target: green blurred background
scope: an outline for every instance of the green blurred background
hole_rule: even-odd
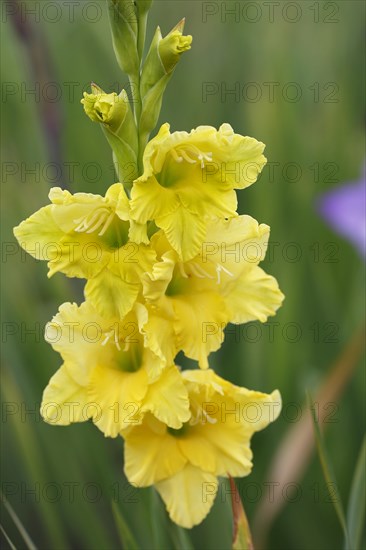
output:
[[[343,537],[305,421],[307,388],[315,400],[321,387],[328,397],[319,406],[326,415],[324,435],[342,499],[346,506],[364,431],[365,395],[363,357],[357,338],[364,321],[364,263],[352,246],[333,233],[315,212],[315,199],[327,190],[361,175],[364,153],[364,32],[365,4],[359,1],[219,2],[157,0],[150,14],[148,39],[158,23],[165,35],[182,17],[186,17],[186,33],[193,34],[193,50],[183,56],[165,96],[160,122],[170,121],[172,130],[188,130],[202,124],[217,126],[228,121],[238,133],[252,136],[266,143],[267,165],[258,183],[239,193],[240,210],[271,226],[271,247],[263,267],[276,277],[287,298],[277,316],[264,325],[253,323],[228,336],[220,351],[210,357],[211,365],[232,382],[266,392],[280,389],[285,409],[278,422],[253,438],[254,468],[250,476],[237,482],[258,549],[341,549]],[[90,423],[61,428],[43,424],[38,412],[42,392],[61,359],[43,340],[43,328],[63,301],[82,301],[82,285],[57,274],[48,282],[46,265],[19,252],[11,228],[47,202],[48,189],[56,184],[74,191],[104,192],[114,181],[110,151],[99,128],[84,115],[80,99],[92,80],[109,92],[128,84],[114,60],[105,1],[47,1],[2,2],[2,236],[3,299],[2,324],[3,361],[2,388],[2,489],[23,527],[17,528],[8,506],[1,511],[4,530],[17,548],[27,548],[20,531],[25,528],[37,548],[94,549],[132,548],[124,535],[121,542],[118,518],[124,517],[140,548],[230,549],[231,545],[231,507],[226,483],[222,487],[212,512],[200,526],[187,533],[169,524],[163,505],[153,490],[131,490],[123,475],[122,440],[107,439]],[[284,483],[273,505],[267,483]],[[310,456],[298,450],[304,440]],[[298,437],[285,447],[289,432]],[[300,472],[292,474],[292,464],[298,464]],[[2,532],[4,548],[10,547]]]

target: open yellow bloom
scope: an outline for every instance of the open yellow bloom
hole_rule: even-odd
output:
[[[252,468],[252,453],[250,447],[250,439],[255,432],[263,429],[278,417],[281,407],[280,393],[276,391],[269,395],[236,386],[219,377],[211,370],[202,371],[194,370],[181,373],[189,393],[191,415],[191,419],[178,430],[171,429],[149,414],[145,415],[142,424],[128,429],[122,434],[125,439],[125,472],[130,482],[142,487],[154,484],[164,501],[172,520],[185,528],[190,528],[199,523],[206,517],[214,501],[218,486],[217,476],[226,476],[240,477],[248,475]]]
[[[59,188],[51,188],[49,196],[52,204],[43,207],[14,229],[14,233],[20,244],[27,252],[37,259],[48,261],[49,277],[59,271],[70,277],[87,278],[88,282],[85,289],[86,295],[102,315],[124,317],[131,309],[138,295],[141,285],[139,279],[140,274],[151,269],[155,256],[150,247],[144,244],[136,244],[133,239],[139,243],[145,238],[141,233],[141,226],[129,221],[129,202],[122,185],[118,183],[111,186],[104,197],[86,193],[77,193],[73,195],[67,191]]]
[[[155,341],[159,336],[157,329],[160,323],[164,324],[164,328],[170,339],[175,339],[177,349],[182,349],[187,356],[198,361],[202,368],[208,368],[207,356],[222,345],[224,328],[229,322],[238,324],[256,320],[264,322],[279,308],[283,300],[283,296],[275,279],[263,271],[258,265],[264,258],[268,244],[270,227],[264,224],[260,224],[252,217],[243,215],[227,220],[220,219],[208,224],[206,240],[202,244],[200,252],[192,260],[181,262],[178,255],[171,247],[161,230],[151,238],[151,245],[155,250],[159,261],[154,266],[152,273],[143,275],[143,291],[150,313],[146,329],[151,341]]]
[[[123,320],[102,318],[89,302],[84,302],[79,308],[76,304],[66,303],[61,306],[58,313],[46,327],[46,339],[61,356],[65,362],[51,379],[44,392],[41,410],[44,419],[52,424],[65,425],[86,420],[90,417],[106,436],[116,437],[121,430],[140,422],[147,411],[172,428],[179,429],[190,416],[187,392],[180,375],[178,368],[171,363],[167,363],[145,345],[144,326],[147,321],[147,311],[141,304],[136,304],[133,309]]]
[[[153,219],[157,226],[164,230],[171,245],[175,249],[182,260],[186,261],[196,256],[206,236],[207,224],[214,218],[236,217],[237,200],[234,188],[242,189],[254,183],[266,162],[263,152],[264,144],[250,137],[244,137],[235,133],[229,124],[223,124],[218,131],[214,127],[201,126],[190,132],[169,132],[169,124],[164,124],[156,137],[149,142],[144,153],[144,174],[135,181],[132,189],[131,217],[142,224]]]

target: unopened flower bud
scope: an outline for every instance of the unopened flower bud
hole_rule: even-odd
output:
[[[136,9],[135,4],[133,0],[108,0],[110,24],[112,33],[113,46],[118,63],[122,70],[129,76],[136,75],[139,69],[139,60],[137,48],[138,27]]]
[[[183,36],[182,31],[178,28],[183,25],[180,23],[164,38],[159,42],[159,53],[161,61],[167,74],[171,72],[177,64],[182,53],[190,49],[192,41],[192,35]]]
[[[85,112],[92,121],[101,123],[108,126],[112,132],[118,132],[118,130],[122,125],[125,119],[129,109],[129,103],[127,94],[124,89],[118,96],[115,92],[108,94],[94,84],[92,84],[92,93],[83,92],[84,97],[81,101],[84,107]]]
[[[182,53],[190,49],[192,41],[192,36],[183,36],[183,32],[185,20],[183,18],[170,32],[167,36],[163,38],[159,27],[157,28],[143,67],[140,86],[143,105],[140,126],[140,130],[143,134],[148,135],[156,125],[160,112],[163,94]]]
[[[136,166],[138,142],[137,137],[137,131],[127,94],[123,89],[118,96],[115,92],[107,94],[95,84],[92,84],[92,93],[88,93],[84,92],[84,97],[81,101],[84,107],[85,112],[92,121],[100,123],[104,133],[113,151],[116,168],[119,178],[126,186],[132,184],[131,175],[131,165]],[[133,180],[137,174],[133,171]],[[130,177],[128,181],[126,178],[128,173]]]

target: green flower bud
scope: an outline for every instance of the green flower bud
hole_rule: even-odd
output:
[[[112,132],[117,133],[119,128],[121,128],[129,109],[129,102],[127,94],[123,89],[119,96],[115,92],[107,94],[102,91],[99,87],[92,83],[92,92],[91,94],[84,92],[84,98],[80,101],[84,106],[85,113],[87,114],[92,121],[101,123],[109,127]]]
[[[140,86],[142,101],[142,112],[140,124],[141,132],[148,135],[156,125],[160,112],[163,94],[182,53],[190,49],[192,41],[192,36],[183,36],[183,32],[185,20],[183,18],[170,32],[165,38],[163,38],[159,27],[157,28],[143,67]]]
[[[167,74],[172,72],[179,60],[181,54],[191,48],[192,36],[183,36],[182,33],[184,25],[184,19],[164,38],[159,43],[159,55],[162,63]]]
[[[138,26],[135,4],[133,0],[108,0],[110,25],[112,33],[113,46],[118,63],[122,70],[128,75],[137,75],[139,68],[139,58],[137,50]]]
[[[88,93],[84,92],[84,97],[81,101],[84,107],[85,112],[93,122],[99,122],[108,141],[112,149],[116,168],[120,181],[129,186],[137,175],[137,160],[138,142],[137,131],[127,94],[123,89],[118,96],[115,92],[107,94],[97,84],[92,84],[92,93]],[[135,170],[131,169],[135,166]]]

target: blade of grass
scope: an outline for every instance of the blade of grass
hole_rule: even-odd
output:
[[[332,487],[332,492],[329,493],[345,537],[346,547],[349,545],[349,540],[345,515],[336,480],[329,457],[328,457],[322,434],[319,425],[319,423],[315,409],[314,403],[309,392],[307,394],[307,398],[311,415],[316,443],[319,457],[323,473],[327,486],[328,487]]]
[[[0,523],[0,529],[4,536],[4,537],[9,545],[9,546],[11,549],[12,550],[17,550],[15,546],[10,539],[2,525]]]
[[[3,502],[6,509],[18,530],[24,541],[26,545],[29,550],[37,550],[37,549],[24,526],[14,510],[1,491],[1,498]]]
[[[155,488],[151,487],[149,490],[149,506],[151,522],[152,542],[152,547],[162,549],[169,548],[169,544],[170,542],[168,534],[168,525],[170,524],[170,520],[167,515],[164,505],[160,496]]]
[[[194,550],[194,547],[186,530],[179,526],[171,522],[170,529],[170,533],[174,550]]]
[[[124,550],[139,550],[138,544],[131,531],[116,502],[112,500],[112,510],[114,518],[117,531],[118,532],[121,544]]]
[[[281,497],[283,488],[290,482],[301,480],[307,468],[312,456],[314,445],[312,423],[310,411],[306,408],[300,421],[287,430],[272,460],[267,477],[268,482],[277,481],[274,490],[274,498],[265,498],[259,505],[252,524],[254,539],[258,547],[265,548],[268,534],[272,525],[284,506],[286,500]],[[345,347],[341,354],[330,367],[327,375],[316,394],[316,401],[319,405],[319,422],[322,423],[327,410],[325,404],[334,402],[341,396],[362,356],[365,346],[365,328],[363,324],[354,334]]]
[[[365,524],[366,498],[366,476],[365,472],[366,456],[366,437],[365,437],[360,451],[352,482],[348,506],[347,513],[347,527],[349,539],[349,546],[346,546],[346,550],[351,550],[361,548],[361,543],[363,527]]]
[[[47,477],[47,466],[42,453],[38,435],[35,424],[30,422],[26,424],[14,416],[11,421],[11,425],[15,435],[20,455],[24,458],[24,463],[29,479],[37,480],[41,485],[46,483]],[[50,507],[48,502],[44,498],[40,499],[38,512],[42,518],[43,525],[54,545],[63,548],[67,546],[66,535],[60,516],[53,507]],[[27,399],[20,387],[16,383],[16,378],[10,367],[7,366],[7,370],[3,372],[2,378],[4,391],[4,401],[16,403],[26,403]],[[36,538],[40,533],[33,533]],[[16,357],[14,361],[18,360],[23,361]]]

